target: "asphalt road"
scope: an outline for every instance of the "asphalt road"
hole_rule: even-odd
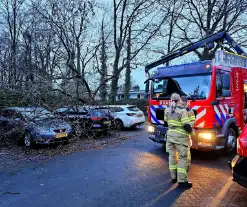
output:
[[[0,182],[0,207],[31,207],[70,206],[74,207],[89,206],[167,206],[247,206],[247,191],[231,181],[231,173],[227,166],[228,157],[223,156],[210,153],[205,153],[193,152],[192,157],[193,161],[189,176],[193,184],[193,188],[186,191],[179,190],[175,185],[170,184],[170,178],[167,163],[167,155],[164,150],[160,145],[148,140],[147,135],[144,129],[138,129],[134,132],[125,132],[130,138],[118,144],[108,146],[103,149],[83,151],[64,156],[58,156],[55,160],[51,160],[44,163],[27,164],[26,166],[16,173],[0,172],[1,177]]]

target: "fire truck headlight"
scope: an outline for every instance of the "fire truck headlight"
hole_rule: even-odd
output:
[[[155,129],[154,126],[148,126],[148,132],[150,133],[154,133]]]
[[[214,135],[212,134],[214,133],[199,133],[198,136],[199,138],[210,141],[212,140]]]

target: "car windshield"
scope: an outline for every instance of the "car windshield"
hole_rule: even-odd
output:
[[[172,93],[178,93],[181,95],[186,96],[189,98],[201,99],[205,99],[207,98],[209,94],[210,88],[211,75],[202,75],[198,76],[193,76],[179,77],[169,78],[154,80],[152,84],[152,97],[160,98],[169,99]]]
[[[32,120],[41,120],[45,119],[54,118],[54,115],[49,111],[45,109],[32,109],[28,110],[25,110],[21,111],[21,114],[26,118]]]

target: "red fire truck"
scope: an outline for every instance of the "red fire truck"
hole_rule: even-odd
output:
[[[148,120],[149,124],[148,129],[149,138],[155,142],[161,143],[165,143],[166,139],[166,133],[168,128],[164,126],[164,111],[168,104],[171,94],[175,92],[179,94],[187,97],[189,104],[196,116],[196,120],[194,128],[196,133],[196,137],[192,139],[192,148],[203,150],[214,150],[225,149],[226,153],[231,153],[237,147],[237,138],[243,129],[247,119],[245,111],[247,111],[247,56],[243,49],[232,39],[228,33],[223,31],[207,37],[199,41],[186,46],[161,58],[161,59],[150,64],[145,67],[145,71],[148,76],[146,82],[146,92],[149,93]],[[176,65],[159,67],[150,75],[150,70],[156,67],[183,55],[203,47],[208,51],[215,50],[215,43],[222,48],[217,51],[213,60],[200,61],[188,64]],[[224,47],[226,41],[231,49]],[[233,48],[237,54],[231,52]]]
[[[233,180],[238,183],[242,186],[246,188],[247,188],[247,125],[239,137],[237,141],[237,151],[238,153],[232,161],[231,164],[233,175]]]

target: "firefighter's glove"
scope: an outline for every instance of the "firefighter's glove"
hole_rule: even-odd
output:
[[[184,130],[189,133],[192,133],[193,130],[190,124],[185,124],[184,126]]]

